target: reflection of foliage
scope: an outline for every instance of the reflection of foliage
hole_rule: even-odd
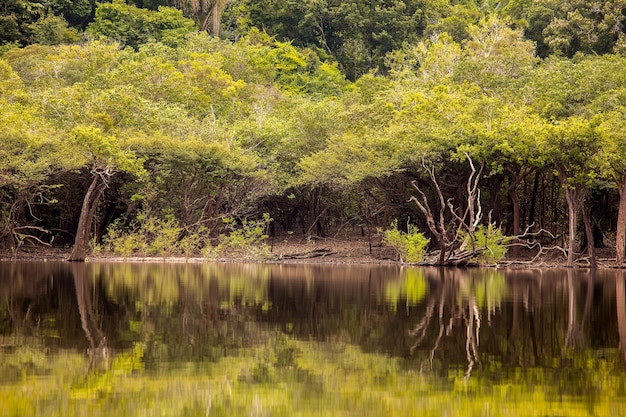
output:
[[[397,220],[394,220],[390,229],[384,231],[383,242],[396,250],[400,256],[401,262],[416,263],[422,261],[429,241],[423,234],[418,231],[417,226],[410,224],[407,225],[409,231],[403,232],[397,228]]]
[[[190,302],[194,304],[210,299],[230,307],[237,303],[248,306],[263,306],[269,302],[267,291],[267,281],[269,277],[269,269],[262,265],[225,265],[201,264],[183,267],[173,264],[154,264],[138,265],[130,264],[105,264],[93,265],[97,270],[95,276],[102,274],[107,276],[104,285],[110,299],[116,302],[123,302],[125,297],[131,296],[140,301],[133,305],[138,313],[148,307],[157,307],[163,309],[162,313],[169,314],[174,306],[183,302]],[[217,287],[211,287],[212,281],[217,283]]]
[[[106,366],[102,369],[95,370],[91,372],[83,383],[73,386],[71,394],[73,399],[94,399],[104,397],[113,393],[115,388],[115,380],[121,378],[131,376],[134,372],[138,372],[144,370],[144,365],[142,361],[144,350],[144,346],[140,343],[136,343],[132,349],[126,352],[121,353],[113,358],[110,366]]]
[[[501,305],[502,301],[508,294],[508,288],[506,280],[501,272],[492,270],[481,270],[480,273],[467,279],[461,279],[459,282],[459,290],[458,294],[460,298],[459,302],[464,305],[471,299],[475,298],[478,307],[485,308],[490,312],[495,308]]]
[[[623,406],[623,381],[612,351],[605,351],[601,357],[589,352],[575,359],[565,375],[563,369],[530,367],[521,372],[502,374],[498,366],[486,368],[468,381],[458,369],[445,370],[441,378],[415,371],[412,363],[384,355],[365,353],[355,346],[299,341],[283,335],[269,334],[266,345],[259,348],[241,349],[236,356],[223,357],[218,362],[161,363],[157,372],[144,369],[140,344],[111,358],[110,369],[92,371],[85,377],[86,358],[81,353],[61,352],[57,355],[45,355],[43,348],[21,350],[20,354],[0,352],[0,371],[18,364],[24,368],[20,378],[10,381],[1,372],[0,403],[6,416],[40,415],[59,416],[125,415],[129,417],[147,415],[173,416],[186,415],[267,415],[278,416],[358,415],[362,416],[411,415],[418,409],[420,416],[528,416],[565,415],[569,416],[612,415]],[[46,373],[35,373],[27,365],[29,356],[34,363],[47,356]],[[278,358],[288,358],[282,364]]]
[[[385,286],[385,300],[394,308],[400,300],[406,300],[406,306],[415,306],[425,297],[428,291],[428,287],[423,275],[422,269],[406,269],[404,280],[401,278],[397,280],[387,282]]]
[[[258,361],[255,366],[251,369],[249,374],[245,373],[240,376],[240,380],[255,383],[269,383],[276,382],[277,375],[281,372],[285,373],[287,369],[295,372],[299,372],[303,370],[297,366],[296,360],[301,352],[294,342],[281,333],[276,333],[268,342],[265,346],[259,348],[257,353]]]
[[[92,291],[105,321],[111,318],[107,312],[119,305],[126,316],[113,324],[120,328],[128,317],[136,339],[121,345],[111,339],[109,355],[92,368],[85,352],[58,348],[42,330],[33,328],[36,338],[7,328],[0,336],[0,414],[13,417],[26,415],[73,416],[124,415],[197,416],[260,415],[287,416],[352,415],[366,416],[401,415],[447,416],[476,416],[619,415],[625,401],[623,360],[615,336],[601,348],[562,350],[563,337],[568,305],[555,299],[566,298],[561,281],[547,279],[548,285],[556,285],[564,296],[536,296],[533,285],[520,280],[506,280],[501,271],[395,268],[384,271],[403,271],[398,284],[387,288],[388,274],[378,287],[367,277],[367,292],[375,288],[418,302],[418,306],[400,314],[378,300],[356,308],[340,293],[344,288],[351,294],[365,290],[352,279],[328,289],[333,305],[350,304],[326,310],[318,297],[313,312],[301,304],[296,307],[318,326],[327,326],[325,315],[335,315],[336,328],[325,337],[296,332],[297,319],[278,298],[278,273],[267,265],[174,265],[88,264],[90,279],[102,276]],[[424,342],[426,349],[415,350],[410,356],[389,354],[371,353],[362,336],[373,332],[396,341],[406,353],[405,329],[424,309],[423,285],[429,284],[426,310],[433,314]],[[482,345],[471,354],[478,365],[469,378],[461,364],[470,330],[480,330]],[[520,354],[506,350],[511,323],[519,325]],[[16,322],[27,322],[17,309],[20,299],[12,297],[1,300]],[[277,301],[276,322],[262,312],[256,299]],[[434,360],[435,372],[425,372],[424,363],[432,358],[433,341],[440,329],[443,336]],[[312,278],[299,287],[287,286],[283,289],[291,304],[296,291],[308,292],[314,286]],[[26,274],[11,284],[11,291],[33,281],[32,274]],[[517,310],[502,301],[507,293],[517,294]],[[484,310],[502,312],[489,321]],[[531,316],[541,324],[531,329],[527,318]],[[41,306],[28,310],[46,317]],[[55,302],[65,301],[62,294],[54,293]],[[63,280],[55,278],[56,288],[62,287]],[[533,313],[522,315],[524,307]]]

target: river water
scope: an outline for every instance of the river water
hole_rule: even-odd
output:
[[[622,416],[626,410],[626,280],[624,271],[449,269],[380,266],[217,264],[1,262],[0,267],[0,416],[517,416]]]

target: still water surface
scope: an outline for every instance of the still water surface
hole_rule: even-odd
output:
[[[620,416],[626,413],[626,296],[624,272],[619,271],[427,269],[386,266],[356,266],[209,264],[122,264],[14,263],[0,263],[0,416]]]

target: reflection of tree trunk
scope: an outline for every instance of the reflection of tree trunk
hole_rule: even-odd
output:
[[[577,322],[576,313],[577,306],[576,303],[576,293],[573,278],[574,271],[570,269],[567,272],[568,296],[568,327],[563,347],[563,354],[568,347],[575,347],[579,344],[580,338],[580,330]]]
[[[538,346],[539,344],[537,340],[537,333],[535,327],[535,320],[533,311],[528,311],[529,327],[533,349],[533,353],[535,358],[535,365],[543,365],[543,357],[539,355],[539,350]],[[542,353],[543,355],[543,348]]]
[[[434,347],[431,353],[431,363],[432,361],[432,357],[437,348],[443,332],[443,312],[445,304],[446,287],[445,282],[444,270],[441,267],[440,272],[440,281],[435,291],[430,291],[425,315],[422,319],[410,333],[410,335],[416,338],[414,343],[410,350],[411,354],[421,343],[425,337],[428,328],[432,319],[435,308],[439,303],[439,313],[440,331]]]
[[[81,263],[74,265],[72,269],[73,274],[78,306],[81,320],[81,324],[90,345],[89,354],[93,366],[93,362],[99,354],[103,356],[107,355],[106,337],[98,325],[94,314],[89,283],[86,274],[87,265]]]
[[[512,361],[515,361],[517,355],[516,348],[516,344],[519,328],[519,304],[518,283],[513,283],[512,306],[512,320],[511,329],[508,340],[508,346]]]
[[[438,334],[429,355],[429,363],[432,370],[434,356],[439,348],[443,335],[451,335],[455,321],[465,320],[465,347],[468,363],[466,377],[470,376],[475,364],[480,362],[478,351],[480,340],[481,317],[474,292],[470,294],[467,306],[457,306],[455,295],[455,289],[458,284],[456,277],[446,277],[444,268],[439,268],[439,284],[436,290],[431,292],[425,314],[414,330],[409,334],[417,339],[411,348],[411,354],[419,346],[425,337],[436,308],[438,315]],[[450,310],[449,320],[446,326],[444,316],[447,302]],[[463,278],[472,279],[467,276]]]
[[[596,272],[593,268],[588,275],[587,286],[587,290],[585,298],[585,303],[583,311],[583,315],[581,320],[580,333],[583,334],[584,332],[585,325],[589,320],[590,315],[593,302],[593,297],[595,278]]]
[[[619,270],[616,279],[616,302],[617,318],[619,338],[619,347],[623,352],[625,360],[626,358],[626,306],[625,283],[624,271]]]

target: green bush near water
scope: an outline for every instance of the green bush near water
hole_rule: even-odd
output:
[[[489,226],[478,225],[471,237],[472,245],[479,255],[476,256],[475,260],[481,265],[491,265],[496,264],[503,259],[508,249],[506,244],[510,239],[502,234],[502,230],[500,228],[490,224]],[[462,241],[466,239],[468,235],[466,233],[461,235],[460,240]]]
[[[266,232],[268,227],[272,220],[266,212],[261,220],[243,220],[240,224],[233,218],[224,218],[223,221],[226,231],[217,237],[217,244],[212,246],[208,229],[202,228],[193,233],[185,231],[174,217],[169,216],[165,219],[161,219],[144,214],[140,214],[135,225],[130,232],[124,233],[122,225],[115,222],[108,230],[102,245],[91,244],[95,253],[109,252],[126,257],[131,256],[195,256],[202,255],[208,258],[229,257],[242,257],[252,259],[262,259],[269,256],[270,248],[264,243],[268,236]]]
[[[234,218],[225,218],[223,221],[228,232],[219,235],[219,242],[216,246],[205,248],[204,255],[209,258],[220,257],[229,257],[233,256],[256,259],[262,259],[268,257],[270,253],[270,248],[264,241],[269,237],[266,232],[269,225],[273,220],[268,213],[264,213],[262,218],[258,220],[243,220],[239,226]]]
[[[412,263],[417,263],[422,261],[426,250],[426,248],[430,241],[419,231],[415,225],[409,224],[407,225],[408,231],[404,232],[397,228],[397,220],[393,221],[390,229],[384,231],[383,242],[392,247],[398,252],[401,262]]]

